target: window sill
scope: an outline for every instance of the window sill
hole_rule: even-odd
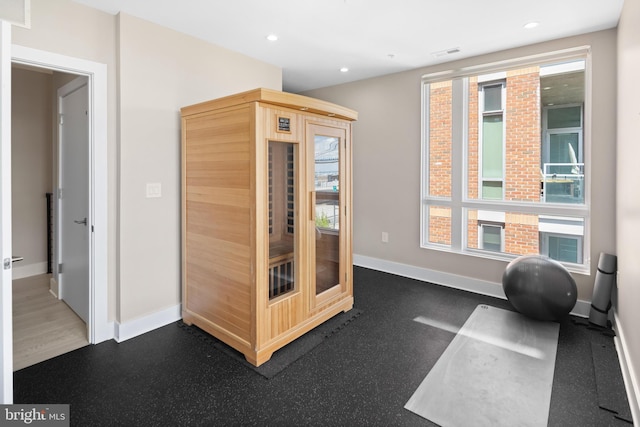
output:
[[[503,254],[473,249],[462,251],[457,251],[447,246],[434,244],[432,245],[421,245],[422,249],[439,251],[459,255],[498,261],[502,261],[508,263],[519,257],[517,255]],[[583,275],[586,276],[591,276],[590,264],[583,264],[564,263],[560,262],[570,273]]]

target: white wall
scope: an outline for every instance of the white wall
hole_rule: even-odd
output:
[[[496,290],[501,290],[499,285],[507,262],[420,248],[420,150],[421,78],[423,74],[481,64],[586,45],[592,46],[593,113],[591,158],[597,159],[592,166],[592,184],[591,275],[574,275],[578,286],[578,299],[587,301],[591,299],[595,269],[600,252],[615,253],[615,175],[615,103],[616,97],[615,54],[616,30],[608,30],[509,50],[420,69],[307,92],[305,94],[349,107],[359,112],[359,119],[354,125],[354,251],[356,255],[462,277],[470,278],[483,284],[494,283]],[[381,234],[384,230],[389,233],[389,243],[381,243]]]
[[[640,141],[640,54],[640,0],[625,0],[618,31],[618,73],[617,132],[617,167],[613,170],[617,171],[617,244],[618,264],[617,305],[618,325],[623,342],[630,373],[633,380],[636,399],[640,399],[640,335],[638,328],[640,321]],[[640,423],[640,411],[636,400],[635,422]]]
[[[47,272],[47,207],[45,194],[52,191],[52,104],[51,100],[52,82],[52,74],[21,69],[13,67],[12,72],[12,241],[13,254],[24,257],[23,261],[14,263],[13,272],[14,279]]]
[[[119,14],[119,43],[120,111],[119,156],[120,174],[119,197],[119,320],[125,322],[161,309],[174,306],[180,302],[181,263],[180,258],[180,107],[259,87],[281,89],[281,69],[125,14]],[[146,198],[146,183],[161,183],[161,198]]]

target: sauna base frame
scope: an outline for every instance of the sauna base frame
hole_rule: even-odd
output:
[[[214,323],[195,313],[184,311],[182,313],[184,323],[190,326],[193,325],[203,330],[230,346],[244,355],[247,362],[257,367],[270,360],[274,352],[283,347],[342,312],[347,312],[351,310],[354,302],[353,297],[342,299],[342,300],[329,308],[324,309],[315,315],[267,343],[261,349],[256,349],[252,348],[249,342],[235,335],[231,334],[226,330],[218,326]]]

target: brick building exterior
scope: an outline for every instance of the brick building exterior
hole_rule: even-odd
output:
[[[452,117],[451,113],[452,105],[452,81],[430,84],[429,125],[430,136],[429,163],[429,191],[431,195],[441,197],[451,197],[451,163]],[[430,206],[429,234],[431,243],[451,245],[451,209],[444,207]]]
[[[504,200],[527,202],[540,202],[541,116],[539,66],[505,72],[506,76],[499,81],[504,82],[505,92],[503,109],[504,119]],[[451,119],[452,81],[430,83],[429,104],[429,191],[431,196],[451,197],[451,140],[452,130]],[[476,76],[468,80],[467,188],[468,199],[478,199],[481,177],[479,124],[481,119],[479,108],[479,92],[483,83]],[[503,222],[485,221],[492,225],[503,226],[503,251],[512,254],[539,253],[539,232],[537,215],[506,212]],[[451,211],[448,207],[429,206],[429,243],[451,244]],[[479,248],[479,229],[483,223],[482,212],[467,211],[467,247]]]

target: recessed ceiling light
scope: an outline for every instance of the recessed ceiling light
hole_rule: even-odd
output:
[[[524,25],[525,30],[526,29],[531,29],[535,28],[540,25],[539,24],[538,22],[529,22]]]
[[[340,70],[340,72],[345,73],[349,71],[349,68],[345,67],[342,67]]]
[[[543,90],[549,90],[552,88],[549,86],[545,86],[547,87],[543,87]]]
[[[276,41],[278,40],[278,36],[274,34],[271,34],[267,36],[267,40],[272,41]]]

